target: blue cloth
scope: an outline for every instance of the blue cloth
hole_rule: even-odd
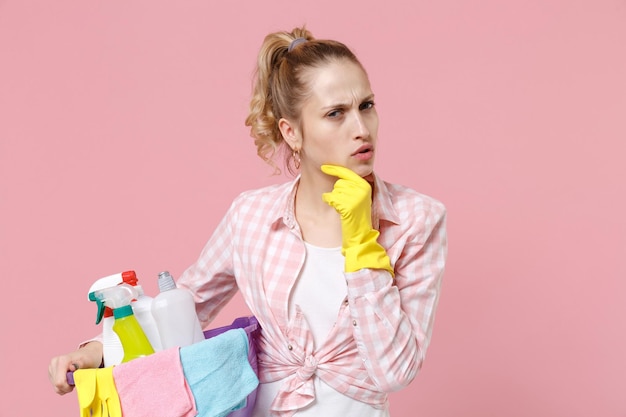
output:
[[[248,360],[248,338],[244,329],[233,329],[204,341],[180,348],[180,357],[184,375],[195,399],[198,416],[203,417],[222,417],[245,406],[247,397],[257,386],[259,381]]]

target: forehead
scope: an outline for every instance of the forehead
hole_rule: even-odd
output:
[[[318,67],[310,68],[305,75],[305,79],[310,91],[309,98],[322,103],[340,103],[351,102],[372,94],[371,87],[367,75],[360,65],[346,59],[335,60]]]

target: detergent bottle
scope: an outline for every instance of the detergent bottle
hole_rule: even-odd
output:
[[[163,349],[167,349],[175,346],[182,347],[204,340],[204,335],[196,313],[194,300],[192,294],[186,289],[177,287],[171,274],[167,271],[159,272],[158,281],[160,293],[154,297],[152,305],[152,313],[157,325]]]
[[[139,285],[137,276],[135,270],[129,270],[98,279],[89,289],[88,298],[91,301],[97,301],[94,295],[95,291],[113,287],[125,283],[136,288],[139,294],[136,300],[131,301],[131,305],[136,318],[144,331],[155,351],[160,350],[161,343],[155,321],[151,313],[152,298],[144,294],[143,288]],[[117,365],[121,363],[124,356],[124,352],[121,342],[112,327],[115,320],[113,316],[113,310],[109,307],[103,305],[98,307],[103,309],[102,316],[98,311],[98,317],[102,317],[101,321],[103,325],[102,333],[103,349],[103,358],[105,367]],[[99,324],[98,320],[95,324]]]
[[[135,285],[134,287],[139,294],[136,300],[133,300],[131,304],[134,314],[142,329],[146,335],[155,352],[162,350],[160,336],[156,322],[151,312],[153,298],[144,294],[143,288],[139,285]]]
[[[103,341],[103,358],[105,367],[117,365],[121,363],[124,355],[123,347],[119,338],[112,328],[114,321],[113,310],[101,303],[98,303],[98,311],[96,324],[103,323],[102,335]],[[136,279],[136,275],[134,271],[127,271],[103,277],[97,280],[90,288],[88,294],[88,300],[97,302],[95,295],[95,291],[102,290],[108,288],[114,287],[125,282],[131,282]]]
[[[127,284],[121,284],[116,286],[94,291],[93,296],[98,305],[98,323],[102,317],[105,307],[110,307],[113,311],[114,322],[112,327],[113,331],[117,334],[122,345],[124,352],[122,363],[141,357],[147,356],[155,352],[148,339],[134,315],[131,305],[131,301],[139,296],[139,292],[132,286]]]
[[[155,352],[161,350],[161,343],[156,322],[151,312],[153,298],[145,294],[141,285],[139,285],[138,280],[134,271],[128,271],[123,274],[123,282],[134,287],[139,295],[131,303],[134,315],[142,328]]]

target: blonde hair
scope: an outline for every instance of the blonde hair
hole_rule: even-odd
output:
[[[342,43],[330,40],[316,40],[304,26],[288,32],[275,32],[266,36],[259,52],[254,79],[253,92],[245,125],[250,127],[250,134],[254,139],[258,156],[273,167],[275,175],[281,172],[274,160],[276,155],[282,152],[285,158],[284,163],[290,173],[294,174],[298,168],[294,166],[290,149],[286,144],[278,127],[278,121],[283,118],[299,124],[303,102],[311,92],[305,76],[309,69],[319,67],[334,60],[347,59],[363,68],[361,64],[349,48]],[[293,41],[301,38],[307,40],[297,42],[292,45]]]

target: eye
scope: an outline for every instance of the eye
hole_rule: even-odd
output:
[[[335,109],[326,114],[326,117],[331,118],[337,118],[341,116],[343,112],[341,109]]]
[[[363,103],[359,106],[360,111],[361,110],[368,110],[374,107],[375,104],[374,101],[367,101]]]

